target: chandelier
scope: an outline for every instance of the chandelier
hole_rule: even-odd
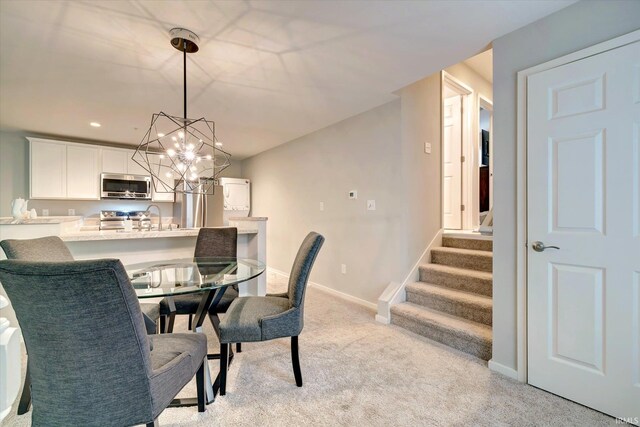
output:
[[[221,172],[230,165],[230,154],[222,149],[222,143],[217,140],[215,134],[215,123],[204,118],[190,119],[187,114],[187,53],[194,53],[198,51],[199,36],[184,28],[173,28],[170,32],[172,46],[183,53],[184,114],[182,118],[161,112],[152,114],[151,124],[143,139],[132,156],[133,160],[147,171],[151,176],[155,192],[166,193],[196,193],[213,194],[214,187]]]

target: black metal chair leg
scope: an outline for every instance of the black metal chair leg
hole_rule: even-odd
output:
[[[220,348],[220,373],[219,371],[220,379],[220,396],[224,396],[226,393],[226,384],[228,367],[229,343],[221,343]]]
[[[157,419],[151,422],[146,424],[146,427],[158,427],[159,424],[158,423]]]
[[[189,314],[188,323],[188,329],[191,330],[192,330],[192,326],[193,316],[192,314]]]
[[[31,404],[31,385],[30,378],[29,365],[27,362],[27,366],[23,388],[19,404],[17,414],[22,415],[28,412],[30,408]]]
[[[301,372],[299,359],[298,342],[298,336],[291,336],[291,350],[292,362],[294,373],[296,384],[298,387],[302,387],[303,384]]]
[[[236,343],[236,351],[237,353],[241,353],[242,352],[241,347],[241,343]]]
[[[205,378],[205,364],[207,359],[205,359],[198,370],[196,374],[197,394],[198,408],[198,412],[205,412],[205,384],[204,386]]]
[[[166,332],[166,323],[167,317],[163,315],[161,315],[160,318],[160,332],[161,334]]]

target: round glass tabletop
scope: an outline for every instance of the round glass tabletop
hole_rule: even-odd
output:
[[[147,298],[194,293],[233,285],[253,279],[265,271],[265,265],[257,260],[240,258],[205,257],[146,262],[129,265],[125,267],[138,298]]]

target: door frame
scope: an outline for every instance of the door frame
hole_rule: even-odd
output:
[[[480,93],[478,95],[478,106],[477,110],[478,118],[478,128],[475,135],[480,139],[480,108],[484,109],[490,112],[489,135],[489,175],[490,197],[490,203],[489,210],[493,210],[493,143],[494,121],[493,103],[490,98]],[[476,180],[474,194],[476,195],[475,200],[479,201],[479,171],[474,174]],[[479,210],[476,205],[474,212],[478,212],[474,217],[474,228],[480,226],[479,215]]]
[[[633,43],[640,40],[640,29],[632,32],[535,66],[518,72],[517,77],[516,148],[517,146],[516,179],[517,205],[516,232],[516,307],[517,332],[516,336],[517,360],[516,372],[518,381],[528,382],[527,349],[527,249],[527,153],[527,80],[529,76]]]
[[[450,74],[443,70],[442,75],[441,109],[444,107],[444,91],[446,86],[458,93],[461,97],[462,118],[461,123],[462,142],[461,153],[465,157],[465,161],[461,168],[461,203],[465,206],[465,210],[461,212],[461,229],[464,230],[473,228],[472,211],[471,207],[473,202],[473,164],[477,161],[474,148],[476,144],[472,144],[471,113],[473,109],[474,92],[473,89]],[[444,201],[444,181],[443,154],[441,160],[441,197]],[[441,142],[442,152],[444,152],[444,114],[443,112],[441,123]],[[444,205],[442,201],[441,218],[441,224],[444,224]]]

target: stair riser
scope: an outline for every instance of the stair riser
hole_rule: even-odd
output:
[[[431,250],[431,262],[437,264],[445,265],[454,267],[481,271],[492,272],[492,257],[467,254],[444,253],[436,250]]]
[[[420,281],[448,287],[454,289],[475,293],[488,296],[492,296],[492,281],[478,278],[460,275],[456,275],[449,273],[430,269],[427,267],[420,267]]]
[[[466,249],[479,250],[491,252],[492,250],[493,244],[492,240],[469,239],[449,237],[443,237],[443,241],[442,246],[446,247]]]
[[[471,337],[461,336],[440,328],[438,324],[424,323],[416,320],[416,319],[399,315],[392,310],[391,323],[415,333],[423,336],[479,358],[485,360],[491,359],[492,348],[490,340],[475,339]]]
[[[455,301],[439,295],[427,295],[411,292],[407,291],[407,301],[419,305],[442,312],[487,325],[492,326],[492,308],[479,306],[471,303],[466,303],[459,301]]]

